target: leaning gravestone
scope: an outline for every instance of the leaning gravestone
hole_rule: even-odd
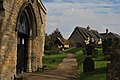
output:
[[[88,57],[84,59],[86,60],[83,61],[83,72],[92,72],[94,69],[94,60],[93,62],[92,58]]]

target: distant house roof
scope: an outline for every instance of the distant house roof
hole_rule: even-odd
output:
[[[77,26],[74,30],[71,35],[71,36],[67,39],[71,41],[71,45],[75,46],[79,44],[82,46],[85,46],[87,42],[87,45],[91,39],[92,43],[94,40],[96,43],[96,44],[101,41],[102,36],[99,34],[97,30],[94,30],[90,29],[89,25],[87,28],[79,27]]]
[[[100,35],[104,38],[107,34],[108,33],[100,33]]]
[[[107,28],[106,31],[107,32],[101,33],[99,34],[104,38],[108,33],[109,32]]]
[[[64,45],[65,44],[62,39],[58,37],[57,39],[60,43]]]
[[[113,33],[109,32],[115,36],[115,37],[120,38],[120,36],[118,34],[114,33]]]
[[[92,31],[97,37],[98,38],[104,38],[97,32],[99,31],[93,30]]]
[[[92,30],[89,28],[90,29],[79,27],[77,26],[74,31],[76,30],[77,29],[81,35],[82,35],[84,39],[88,39],[88,36],[90,38],[94,38],[96,40],[102,38],[102,37],[96,30]],[[69,38],[70,39],[74,33],[75,32],[73,32]]]
[[[109,33],[104,37],[109,37],[109,35],[113,35],[115,37],[120,39],[120,36],[118,34],[110,32],[111,33]]]
[[[59,43],[61,45],[68,45],[69,43],[69,41],[63,38],[57,37],[56,41],[54,42],[58,44]]]

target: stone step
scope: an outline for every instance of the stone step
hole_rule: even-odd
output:
[[[14,76],[14,80],[23,80],[23,78],[22,74],[18,74]]]

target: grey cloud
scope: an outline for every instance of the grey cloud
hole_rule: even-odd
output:
[[[118,14],[120,10],[118,10],[111,7],[115,7],[119,5],[120,4],[114,5],[116,4],[111,4],[101,3],[97,4],[93,3],[72,3],[68,2],[67,4],[67,2],[63,3],[65,2],[59,3],[54,2],[52,3],[45,3],[45,5],[47,9],[47,23],[46,32],[49,33],[50,33],[57,28],[59,28],[61,31],[63,35],[64,33],[64,37],[68,37],[69,35],[73,30],[76,25],[86,27],[88,25],[92,26],[90,27],[97,30],[100,32],[105,32],[103,31],[107,28],[111,31],[118,33],[119,33],[120,19],[120,15]],[[93,1],[91,0],[90,0],[91,2]],[[105,7],[106,5],[107,7],[107,8]],[[89,0],[84,0],[87,1]],[[105,0],[108,1],[110,0]]]

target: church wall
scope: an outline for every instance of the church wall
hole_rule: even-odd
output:
[[[3,20],[0,25],[1,26],[0,35],[1,33],[0,40],[0,80],[13,80],[14,76],[15,74],[16,76],[16,66],[17,62],[16,64],[17,56],[17,32],[15,32],[15,31],[17,20],[18,15],[21,8],[26,2],[30,2],[32,4],[33,10],[34,10],[37,23],[37,36],[33,41],[33,49],[35,57],[34,60],[35,62],[32,67],[33,71],[35,71],[39,68],[39,64],[41,64],[40,67],[42,67],[42,61],[40,61],[42,57],[41,57],[44,51],[43,47],[44,45],[44,40],[45,24],[45,20],[46,22],[45,17],[46,13],[43,13],[45,12],[41,10],[42,14],[42,16],[40,16],[40,15],[36,1],[38,0],[33,1],[35,2],[33,3],[29,1],[31,0],[4,0],[3,6],[5,10],[4,12],[4,16],[2,16]],[[41,18],[39,17],[43,17],[42,20],[43,18],[43,23],[41,22]]]

